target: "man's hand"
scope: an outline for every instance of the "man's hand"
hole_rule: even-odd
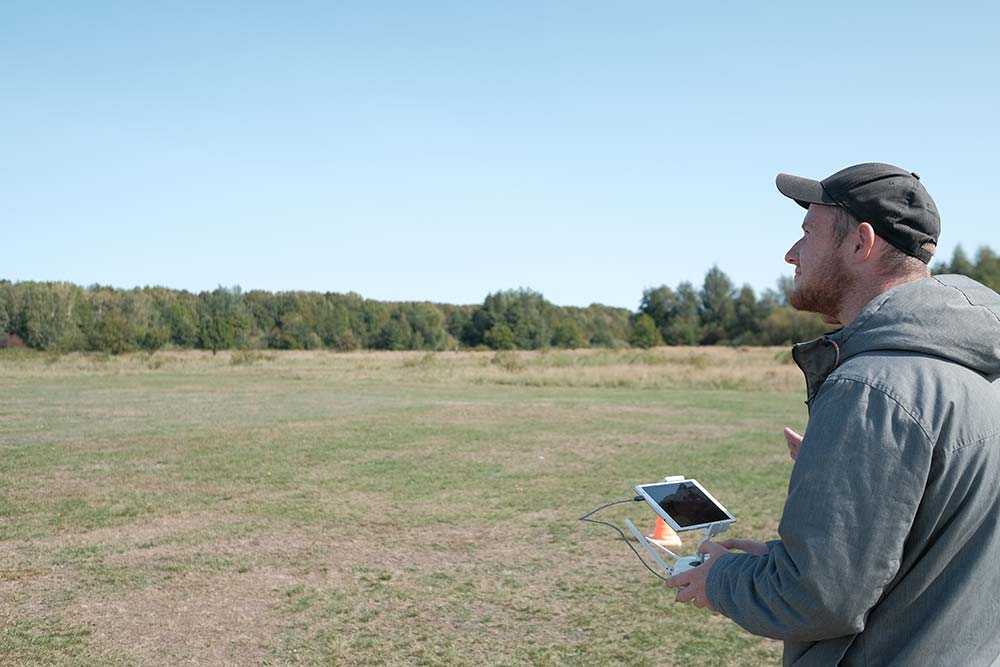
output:
[[[766,543],[743,539],[728,539],[720,543],[723,547],[730,550],[737,549],[753,555],[764,556],[768,554],[769,548]]]
[[[680,589],[675,597],[678,602],[686,603],[693,600],[697,607],[715,611],[707,597],[705,586],[708,574],[716,559],[729,552],[726,548],[710,541],[705,541],[698,550],[709,555],[709,559],[700,565],[680,574],[672,576],[667,582],[668,587]]]
[[[784,435],[789,451],[789,455],[793,461],[797,460],[803,439],[803,436],[791,429],[786,427],[784,430]]]

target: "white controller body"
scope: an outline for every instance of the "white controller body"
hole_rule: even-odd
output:
[[[703,563],[702,557],[692,556],[689,557],[683,557],[676,560],[672,568],[673,574],[680,574],[699,566]],[[703,557],[707,560],[707,555]]]

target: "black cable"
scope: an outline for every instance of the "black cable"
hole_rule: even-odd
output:
[[[580,517],[579,520],[584,521],[588,521],[588,517],[589,517],[598,512],[615,505],[633,502],[639,502],[645,499],[641,496],[636,496],[632,498],[619,500],[604,504]],[[604,523],[599,521],[591,521],[598,523]]]
[[[640,502],[645,499],[641,496],[637,496],[632,498],[615,501],[601,506],[587,513],[579,518],[580,521],[606,525],[612,528],[618,532],[622,539],[649,572],[660,579],[665,582],[668,580],[650,567],[619,527],[609,522],[589,518],[594,514],[609,507],[620,504],[634,502]]]

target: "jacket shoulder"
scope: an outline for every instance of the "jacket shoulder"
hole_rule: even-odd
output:
[[[848,359],[827,378],[827,382],[846,381],[868,386],[886,395],[917,422],[931,440],[943,449],[953,449],[1000,433],[1000,378],[985,376],[951,360],[926,354],[894,350],[867,352]],[[984,409],[990,406],[998,409]]]

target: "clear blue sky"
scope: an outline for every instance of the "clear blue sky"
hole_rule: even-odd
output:
[[[205,290],[221,285],[270,290],[354,291],[374,299],[476,303],[495,290],[529,286],[559,305],[607,304],[635,308],[645,287],[701,280],[712,265],[760,291],[790,272],[781,258],[798,233],[802,211],[773,187],[779,170],[818,179],[852,163],[884,160],[919,172],[943,214],[940,257],[950,258],[955,246],[1000,248],[1000,227],[991,198],[997,191],[1000,41],[998,3],[511,2],[75,2],[3,1],[0,11],[0,278]]]

